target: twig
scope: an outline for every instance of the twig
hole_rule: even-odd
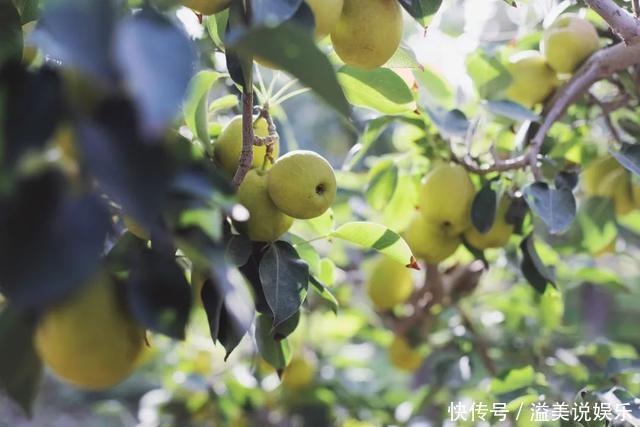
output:
[[[488,345],[482,336],[478,332],[466,312],[458,305],[457,308],[463,322],[463,324],[473,337],[475,344],[475,348],[478,352],[483,363],[487,371],[493,376],[497,375],[497,370],[493,361],[488,353]]]
[[[616,142],[620,143],[621,139],[618,131],[613,124],[611,119],[610,112],[615,110],[620,107],[624,105],[617,101],[605,102],[600,101],[594,94],[590,93],[589,94],[590,99],[601,109],[603,118],[606,126]]]
[[[238,168],[233,178],[232,184],[236,189],[239,187],[253,163],[253,150],[254,140],[253,117],[253,95],[252,84],[247,81],[243,91],[242,99],[243,107],[242,117],[243,125],[242,149],[240,158]]]
[[[412,296],[409,302],[413,308],[413,312],[411,316],[398,320],[394,326],[394,330],[397,335],[405,335],[410,328],[418,324],[431,313],[431,308],[436,304],[441,302],[444,296],[444,289],[441,275],[436,264],[428,264],[426,269],[424,285]]]
[[[585,0],[586,3],[608,23],[612,30],[616,33],[628,44],[640,34],[640,30],[638,20],[624,9],[611,0]]]

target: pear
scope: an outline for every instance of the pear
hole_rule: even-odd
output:
[[[430,264],[436,264],[442,262],[456,251],[461,241],[459,236],[450,234],[443,228],[425,220],[423,215],[417,214],[407,229],[403,234],[403,237],[416,257]]]
[[[593,160],[584,170],[581,175],[582,185],[586,194],[589,195],[596,195],[599,187],[606,175],[613,171],[622,167],[617,161],[616,159],[609,155],[606,155]]]
[[[408,372],[412,372],[416,370],[421,366],[423,359],[419,352],[412,348],[405,338],[396,335],[388,349],[389,358],[392,364],[397,368]]]
[[[413,280],[411,272],[407,267],[396,261],[383,255],[375,264],[367,280],[366,289],[368,295],[375,307],[379,310],[387,310],[392,308],[398,304],[405,302],[411,295],[413,291]]]
[[[282,377],[282,385],[290,389],[295,390],[303,389],[311,384],[315,376],[317,368],[315,359],[305,355],[306,356],[296,356],[292,358],[288,366],[284,369]]]
[[[211,15],[221,11],[228,6],[231,2],[231,0],[186,0],[183,4],[184,6],[189,8],[204,15]]]
[[[508,242],[513,232],[514,226],[506,221],[506,215],[510,205],[510,199],[506,196],[501,198],[497,206],[495,219],[493,224],[486,233],[480,233],[473,224],[465,231],[464,236],[465,240],[472,246],[477,249],[483,250],[489,248],[499,248],[505,246]]]
[[[512,81],[506,91],[506,96],[510,99],[527,107],[531,107],[545,100],[555,89],[559,83],[555,72],[547,63],[545,57],[537,51],[524,51],[511,56],[507,65],[507,68],[512,77]]]
[[[629,174],[626,169],[622,168],[613,171],[606,175],[597,190],[597,195],[613,198],[615,212],[617,216],[622,216],[631,212],[635,207]]]
[[[288,153],[276,161],[268,174],[268,192],[276,207],[289,216],[300,219],[310,219],[322,215],[331,205],[335,200],[337,188],[335,173],[328,161],[314,151],[297,150]]]
[[[541,44],[541,50],[551,68],[552,68],[558,73],[571,73],[589,57],[594,52],[599,48],[599,40],[597,32],[594,26],[588,21],[575,14],[563,14],[545,31]]]
[[[267,242],[276,240],[290,228],[294,219],[282,212],[276,207],[269,196],[267,185],[267,177],[264,172],[256,169],[251,169],[247,174],[238,190],[238,200],[249,212],[250,216],[247,222],[236,224],[239,230],[245,232],[252,241]]]
[[[316,38],[322,38],[328,35],[335,27],[341,15],[343,7],[343,0],[306,0],[314,15],[316,27],[315,34]]]
[[[383,65],[393,56],[399,46],[402,37],[403,27],[401,10],[397,0],[344,0],[344,4],[341,17],[331,33],[331,39],[337,55],[348,65],[364,69],[374,69]]]
[[[418,202],[421,213],[426,222],[445,231],[450,236],[461,234],[470,224],[470,216],[471,206],[475,193],[475,189],[466,170],[459,165],[440,164],[431,170],[425,178],[420,189]]]
[[[230,121],[223,130],[214,144],[214,158],[228,176],[232,177],[237,170],[242,150],[242,138],[243,134],[242,117],[238,116]],[[264,163],[266,151],[266,146],[253,146],[253,162],[252,167],[256,168],[260,168]],[[264,118],[260,118],[253,123],[255,136],[264,137],[268,136],[268,124]],[[276,141],[273,149],[273,153],[274,160],[279,155],[279,142]]]
[[[138,326],[119,297],[116,286],[107,273],[101,272],[75,294],[65,301],[44,313],[38,324],[35,334],[35,345],[40,356],[57,376],[81,388],[92,390],[101,390],[121,382],[133,369],[144,347],[144,330]]]

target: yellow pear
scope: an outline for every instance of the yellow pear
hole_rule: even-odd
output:
[[[613,171],[605,176],[597,190],[597,195],[609,197],[613,199],[616,216],[622,216],[631,212],[635,207],[631,185],[630,176],[626,169],[622,168]]]
[[[231,2],[231,0],[186,0],[183,4],[184,6],[189,8],[204,15],[211,15],[221,11],[228,6]]]
[[[328,35],[335,27],[341,15],[343,7],[343,0],[306,0],[314,15],[316,27],[315,34],[317,38],[322,38]]]
[[[135,236],[143,240],[150,240],[150,234],[148,230],[131,217],[125,214],[122,218],[125,225],[128,231],[130,232]]]
[[[471,206],[475,193],[475,188],[466,170],[460,165],[439,164],[426,175],[420,190],[418,204],[422,215],[427,222],[436,227],[440,227],[449,235],[459,235],[470,225],[470,216]]]
[[[320,216],[328,209],[335,200],[337,188],[335,173],[328,161],[314,151],[297,150],[288,153],[276,161],[268,174],[268,190],[273,203],[283,212],[292,217],[300,219],[310,219]]]
[[[291,360],[288,366],[284,369],[282,377],[282,384],[289,389],[296,390],[302,389],[311,384],[315,376],[317,368],[315,359],[314,359],[307,355],[303,356],[294,356]]]
[[[527,107],[531,107],[545,100],[554,90],[559,82],[554,71],[547,63],[545,57],[537,51],[524,51],[511,56],[507,64],[507,68],[512,78],[510,85],[506,91],[506,96],[510,99]]]
[[[460,236],[448,234],[445,229],[425,220],[422,215],[417,214],[407,229],[402,235],[416,257],[430,264],[436,264],[443,261],[454,253],[461,242]]]
[[[405,371],[412,372],[416,370],[421,366],[423,359],[419,352],[412,348],[405,338],[399,336],[395,336],[388,350],[389,359],[393,365],[397,368]]]
[[[413,292],[413,280],[411,272],[407,267],[396,261],[383,255],[376,262],[367,280],[366,289],[368,295],[375,307],[379,310],[387,310],[406,301]]]
[[[622,167],[617,161],[616,159],[609,155],[606,155],[593,160],[584,170],[581,175],[582,184],[585,192],[588,195],[596,195],[599,187],[606,175],[613,171]]]
[[[513,232],[514,226],[506,222],[506,215],[510,205],[510,199],[506,196],[501,198],[497,207],[494,223],[486,233],[480,233],[473,224],[465,231],[464,236],[465,240],[472,246],[477,249],[483,250],[489,248],[499,248],[505,246],[508,242]]]
[[[237,116],[228,123],[219,136],[214,145],[214,158],[226,173],[229,176],[233,176],[237,170],[242,150],[242,139],[243,133],[242,120],[242,116]],[[253,162],[252,167],[257,168],[261,168],[265,160],[266,146],[253,146]],[[254,122],[254,134],[259,137],[264,137],[268,136],[268,125],[265,119],[260,118]],[[279,142],[275,142],[273,153],[274,160],[279,155]]]
[[[382,66],[393,56],[399,46],[402,37],[403,25],[401,10],[397,0],[344,0],[342,14],[331,34],[331,39],[337,55],[348,65],[359,68],[372,69]]]
[[[122,381],[133,369],[144,347],[144,330],[138,326],[119,297],[115,284],[106,273],[100,273],[81,289],[65,301],[44,313],[35,331],[35,345],[44,362],[61,378],[79,387],[92,390],[105,389]]]
[[[247,222],[240,223],[236,224],[239,229],[247,234],[252,241],[259,241],[263,242],[274,241],[288,230],[293,223],[293,219],[282,212],[276,207],[269,196],[267,185],[267,175],[263,172],[256,169],[252,169],[247,174],[238,190],[238,200],[249,212],[250,216]]]
[[[541,45],[541,50],[546,58],[548,64],[558,73],[571,73],[589,57],[594,52],[599,49],[599,40],[597,32],[594,26],[588,21],[575,14],[563,14],[545,31]]]

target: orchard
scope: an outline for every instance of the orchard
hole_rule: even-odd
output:
[[[0,0],[0,426],[187,426],[278,427],[301,426],[640,426],[640,147],[640,4],[635,0]]]

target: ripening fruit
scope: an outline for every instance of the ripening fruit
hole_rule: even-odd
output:
[[[115,284],[106,273],[100,273],[83,288],[61,304],[45,312],[38,325],[35,334],[35,345],[44,362],[61,378],[79,387],[92,390],[105,389],[122,381],[133,369],[144,347],[144,330],[138,326],[119,298]]]
[[[406,301],[411,295],[413,291],[413,280],[411,272],[407,267],[390,258],[383,256],[377,260],[367,280],[366,289],[368,295],[375,307],[379,310],[387,310]]]
[[[422,215],[417,214],[405,232],[403,233],[403,237],[416,257],[430,264],[436,264],[443,261],[454,253],[461,242],[459,236],[448,234],[446,230],[431,223],[425,220]]]
[[[626,169],[621,168],[611,172],[605,176],[597,190],[597,195],[609,197],[613,199],[616,216],[622,216],[631,212],[635,207],[632,191],[630,177]]]
[[[315,34],[316,38],[322,38],[328,35],[335,27],[341,15],[343,7],[343,0],[305,0],[310,7],[314,15],[316,27]]]
[[[347,65],[365,69],[373,69],[384,65],[395,53],[400,43],[403,30],[402,16],[400,6],[396,0],[344,0],[344,4],[341,17],[331,33],[331,39],[336,53]]]
[[[475,188],[466,170],[460,165],[441,164],[432,169],[426,176],[420,189],[418,203],[422,216],[427,222],[436,227],[441,227],[446,234],[451,236],[461,234],[470,224],[471,205],[475,194]]]
[[[531,51],[520,52],[510,57],[507,68],[511,75],[512,81],[506,91],[506,96],[510,99],[527,107],[531,107],[545,100],[553,91],[558,84],[558,80],[555,71],[548,65],[544,56],[537,51]]]
[[[276,161],[268,174],[268,192],[276,207],[289,216],[300,219],[308,219],[320,216],[328,209],[335,200],[337,188],[335,173],[328,161],[314,151],[297,150],[288,153]]]
[[[282,384],[289,389],[298,390],[304,388],[312,383],[317,369],[315,360],[313,358],[306,356],[294,356],[291,360],[288,366],[284,369],[282,377]]]
[[[204,15],[211,15],[221,11],[225,8],[230,4],[231,0],[186,0],[183,4],[184,6],[189,8]]]
[[[249,211],[250,217],[248,221],[236,224],[239,230],[245,232],[252,241],[267,242],[274,241],[288,230],[293,223],[293,219],[282,212],[275,206],[269,195],[267,187],[268,182],[266,173],[253,168],[247,174],[238,190],[238,201]]]
[[[465,231],[464,236],[465,240],[472,246],[477,249],[483,250],[489,248],[499,248],[505,246],[508,242],[513,232],[514,226],[506,221],[506,215],[510,205],[510,199],[506,196],[501,198],[497,207],[494,223],[486,233],[480,233],[473,224]]]
[[[137,222],[134,219],[127,215],[124,215],[122,219],[128,231],[132,233],[135,236],[143,240],[150,240],[150,234],[148,230]]]
[[[405,371],[412,372],[418,369],[422,363],[423,357],[414,349],[410,345],[405,338],[399,336],[395,336],[388,350],[388,353],[391,363],[397,368]]]
[[[588,21],[575,14],[563,14],[545,31],[541,45],[541,50],[547,60],[547,62],[557,73],[571,73],[589,57],[594,52],[599,49],[599,40],[597,32],[594,26]]]
[[[228,176],[233,176],[237,170],[242,149],[242,137],[243,133],[242,126],[242,116],[237,116],[231,120],[223,130],[214,144],[214,158],[222,168],[226,172]],[[266,146],[253,146],[253,162],[252,167],[257,168],[261,168],[264,162],[266,151]],[[259,137],[264,137],[268,136],[268,124],[264,118],[260,118],[254,122],[254,134]],[[279,142],[276,140],[273,151],[273,159],[277,158],[279,151]]]
[[[596,195],[598,188],[607,174],[622,167],[613,156],[605,155],[607,156],[599,157],[590,163],[581,174],[581,178],[585,193],[589,195]]]

